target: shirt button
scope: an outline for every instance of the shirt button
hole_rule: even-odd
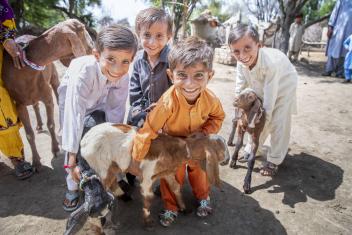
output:
[[[154,72],[151,72],[151,75],[154,75]]]

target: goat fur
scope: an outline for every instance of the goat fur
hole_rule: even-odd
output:
[[[258,148],[259,142],[259,138],[261,133],[264,128],[265,122],[265,113],[260,99],[252,89],[244,89],[235,100],[234,104],[235,108],[235,117],[233,121],[233,127],[228,141],[228,145],[233,146],[232,142],[236,132],[237,134],[237,138],[235,146],[235,150],[232,156],[230,167],[235,168],[236,167],[239,151],[243,144],[243,140],[245,132],[248,132],[252,140],[252,148],[249,154],[248,160],[247,164],[248,168],[244,181],[243,189],[246,194],[251,193],[251,177],[254,166],[255,160],[255,156]],[[226,159],[220,165],[227,165],[230,159]]]
[[[198,138],[192,137],[186,138],[174,137],[161,134],[154,140],[152,140],[150,148],[147,154],[140,164],[141,176],[141,190],[144,200],[144,206],[143,211],[144,223],[146,227],[151,227],[153,224],[150,214],[150,207],[153,196],[152,185],[154,181],[161,178],[165,178],[174,194],[175,193],[180,210],[186,209],[182,199],[180,186],[176,181],[174,176],[178,167],[185,161],[191,159],[202,161],[205,160],[205,169],[209,178],[209,182],[220,186],[219,169],[218,163],[229,157],[229,153],[224,139],[217,135],[213,135]],[[92,128],[83,138],[81,142],[81,155],[96,172],[101,179],[105,188],[113,192],[116,190],[116,173],[121,172],[126,172],[131,162],[131,150],[134,136],[137,132],[133,127],[122,124],[103,123]]]

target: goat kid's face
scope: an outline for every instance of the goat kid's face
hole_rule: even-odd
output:
[[[241,94],[235,98],[233,105],[236,107],[246,110],[252,106],[257,97],[255,93],[253,92],[246,92]]]

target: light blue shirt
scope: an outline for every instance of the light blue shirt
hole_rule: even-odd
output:
[[[345,49],[348,51],[345,58],[344,67],[345,69],[349,69],[352,70],[352,34],[345,40],[344,45]]]
[[[338,0],[332,12],[329,20],[328,25],[333,27],[333,33],[329,41],[327,51],[327,55],[334,58],[338,58],[346,56],[347,51],[344,49],[343,44],[347,37],[352,34],[352,0]]]
[[[68,152],[77,153],[83,130],[84,118],[89,114],[97,110],[105,111],[107,122],[122,123],[125,115],[125,110],[128,93],[129,76],[127,74],[119,80],[115,82],[110,82],[102,73],[99,65],[94,56],[90,55],[77,58],[72,61],[62,80],[58,90],[59,96],[60,122],[62,129],[62,149]]]

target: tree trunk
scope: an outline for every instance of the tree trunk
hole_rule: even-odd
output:
[[[187,34],[186,36],[187,28],[187,20],[188,4],[188,0],[184,0],[183,3],[182,20],[182,38],[186,38]]]
[[[295,1],[288,1],[286,7],[283,20],[282,22],[281,33],[281,38],[280,45],[279,49],[286,54],[288,50],[289,39],[290,35],[289,34],[289,30],[291,25],[294,21],[296,9],[295,8]]]

